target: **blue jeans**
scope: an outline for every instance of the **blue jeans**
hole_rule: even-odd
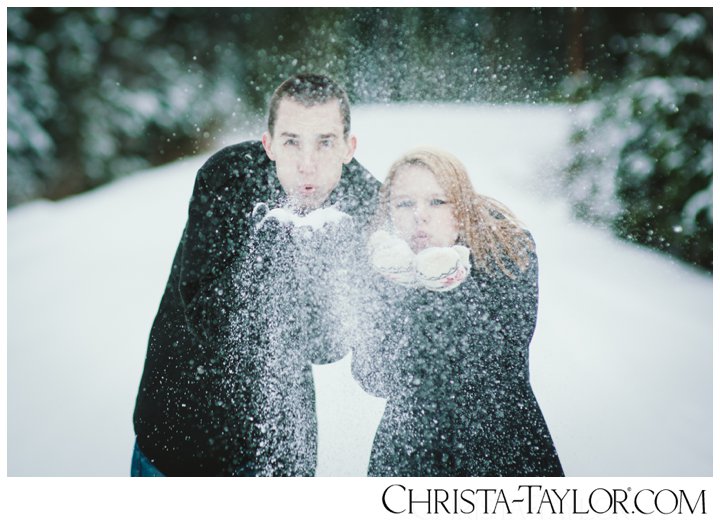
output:
[[[136,440],[133,451],[131,466],[131,477],[162,477],[165,475],[158,470],[142,452],[139,448]]]

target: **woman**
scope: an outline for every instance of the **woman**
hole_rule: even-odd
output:
[[[389,400],[375,437],[368,473],[375,476],[559,476],[564,475],[551,438],[529,382],[528,348],[535,326],[537,306],[537,263],[532,236],[521,228],[512,213],[500,203],[475,193],[464,166],[448,153],[422,149],[405,155],[393,165],[381,189],[375,232],[368,245],[383,306],[375,317],[378,342],[353,355],[353,374],[366,391]]]

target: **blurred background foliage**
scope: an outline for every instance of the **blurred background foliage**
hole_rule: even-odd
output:
[[[8,8],[8,208],[37,198],[56,199],[82,192],[140,169],[210,149],[225,136],[239,130],[260,131],[271,90],[288,75],[303,71],[322,71],[346,85],[353,103],[388,103],[402,101],[505,103],[563,103],[576,105],[578,118],[571,140],[571,159],[559,176],[578,217],[611,228],[618,236],[662,250],[707,269],[712,270],[712,9],[704,8],[101,8]]]

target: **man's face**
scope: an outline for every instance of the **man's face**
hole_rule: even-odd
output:
[[[276,163],[276,170],[279,181],[294,207],[302,209],[314,209],[322,205],[340,180],[343,164],[348,163],[353,157],[356,145],[356,137],[350,136],[346,139],[343,135],[343,125],[339,102],[335,100],[307,107],[288,98],[281,100],[277,112],[273,136],[267,132],[263,133],[262,142],[268,157]]]

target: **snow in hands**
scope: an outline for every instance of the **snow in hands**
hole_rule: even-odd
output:
[[[415,254],[406,242],[398,237],[383,230],[377,230],[370,238],[368,242],[368,249],[373,267],[384,277],[406,287],[422,287],[434,291],[449,291],[460,285],[470,273],[470,251],[466,246],[456,245],[449,247],[429,247]]]
[[[255,205],[252,215],[256,220],[255,226],[256,230],[260,229],[267,220],[274,218],[281,224],[289,224],[295,229],[301,230],[304,226],[312,230],[322,230],[326,225],[333,224],[337,224],[341,222],[350,220],[350,216],[334,207],[315,209],[304,215],[299,214],[290,208],[285,207],[281,208],[274,208],[270,210],[266,204],[261,202]]]

